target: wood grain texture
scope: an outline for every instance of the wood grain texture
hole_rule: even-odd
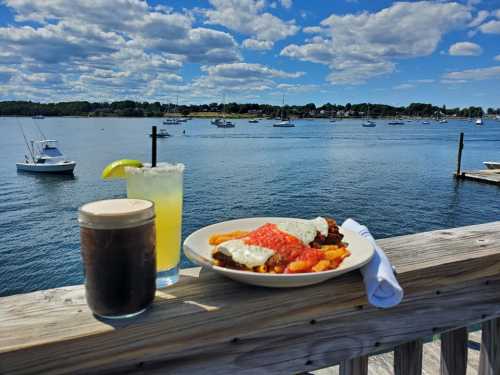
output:
[[[379,241],[398,270],[398,277],[405,291],[405,298],[397,308],[382,310],[368,307],[360,274],[355,272],[319,285],[294,289],[265,289],[238,284],[208,271],[189,270],[174,287],[159,291],[153,308],[142,316],[123,322],[98,321],[87,309],[82,286],[70,287],[0,298],[0,373],[143,373],[164,373],[191,374],[213,372],[220,374],[252,374],[297,373],[326,367],[344,360],[391,348],[397,345],[500,315],[500,222],[392,238]]]
[[[394,375],[422,375],[422,362],[423,342],[422,338],[414,341],[408,342],[397,346],[394,351]]]
[[[440,371],[441,375],[466,375],[467,365],[467,358],[468,350],[467,346],[468,342],[468,335],[467,328],[465,327],[446,332],[441,335],[441,362]]]
[[[497,170],[479,170],[477,171],[465,171],[460,173],[459,175],[455,174],[455,176],[459,179],[471,180],[473,181],[496,185],[500,185],[500,172]]]
[[[496,318],[482,323],[482,332],[480,354],[479,368],[478,375],[500,375],[500,319]]]
[[[368,356],[362,356],[355,358],[346,360],[341,362],[339,372],[340,375],[368,375]]]

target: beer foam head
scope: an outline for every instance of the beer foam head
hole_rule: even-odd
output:
[[[118,229],[141,225],[154,218],[154,204],[150,201],[139,199],[111,199],[92,202],[83,205],[79,210],[78,220],[81,226],[97,229]]]

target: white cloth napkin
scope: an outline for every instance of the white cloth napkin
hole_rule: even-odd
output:
[[[391,264],[385,253],[376,243],[366,226],[361,225],[354,220],[350,218],[343,223],[341,227],[355,232],[364,237],[371,242],[375,250],[375,254],[368,264],[361,268],[361,271],[368,299],[373,306],[383,308],[389,308],[398,305],[401,301],[403,297],[403,291],[396,278]]]

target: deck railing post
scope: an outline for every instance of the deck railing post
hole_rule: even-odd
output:
[[[458,148],[457,163],[456,177],[459,178],[461,175],[461,166],[462,152],[464,145],[464,133],[462,132],[461,131],[460,136]]]
[[[422,363],[423,341],[420,339],[414,341],[402,344],[396,347],[394,351],[394,375],[422,375]]]
[[[468,335],[467,328],[461,328],[441,334],[441,375],[466,375],[468,350],[467,343],[468,345]]]
[[[339,375],[368,375],[368,356],[362,356],[348,360],[340,362],[340,370]]]
[[[482,334],[481,341],[480,358],[478,374],[481,375],[496,375],[500,374],[500,318],[496,318],[482,323]]]

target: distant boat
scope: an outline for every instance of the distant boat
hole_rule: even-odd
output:
[[[402,121],[392,121],[388,122],[388,125],[404,125],[404,122]]]
[[[235,126],[235,124],[230,121],[228,121],[224,119],[221,119],[223,120],[215,124],[218,128],[234,128]]]
[[[258,123],[260,122],[256,119],[252,119],[247,122],[251,123]]]
[[[277,123],[275,123],[274,122],[273,127],[285,128],[288,128],[295,127],[295,123],[294,125],[288,118],[288,120],[284,120]]]
[[[430,122],[428,121],[422,121],[422,124],[430,124]]]
[[[369,119],[369,106],[368,104],[367,114],[365,120],[362,124],[363,127],[376,127],[376,123],[373,121]]]
[[[72,174],[77,162],[67,160],[57,147],[58,143],[56,140],[43,139],[35,142],[31,140],[31,146],[26,143],[31,159],[25,156],[25,161],[23,162],[16,163],[17,170],[21,171],[37,173],[64,174]]]
[[[336,119],[332,118],[330,118],[329,122],[334,123],[336,122]]]
[[[180,125],[181,123],[178,119],[174,118],[168,118],[163,121],[164,126],[165,125]]]
[[[500,162],[487,161],[482,163],[485,165],[488,169],[500,170]]]
[[[440,122],[438,123],[443,123],[441,124],[446,123],[449,122],[445,119],[442,119],[438,121]]]
[[[160,128],[158,133],[157,134],[157,138],[167,138],[172,136],[164,129]],[[152,135],[154,134],[149,134],[150,137],[154,136]]]
[[[289,118],[285,115],[285,108],[284,110],[285,102],[285,97],[283,94],[283,98],[281,112],[281,121],[273,124],[273,127],[282,128],[288,128],[295,127],[295,124],[291,122]]]
[[[46,118],[42,115],[36,115],[32,116],[32,119],[42,119]]]
[[[483,122],[482,118],[479,118],[475,121],[475,125],[480,126],[484,125],[483,124]]]
[[[225,106],[226,108],[225,99],[225,95],[223,98],[223,102],[222,117],[211,120],[211,124],[214,125],[219,128],[234,128],[235,124],[232,122],[225,119]]]

